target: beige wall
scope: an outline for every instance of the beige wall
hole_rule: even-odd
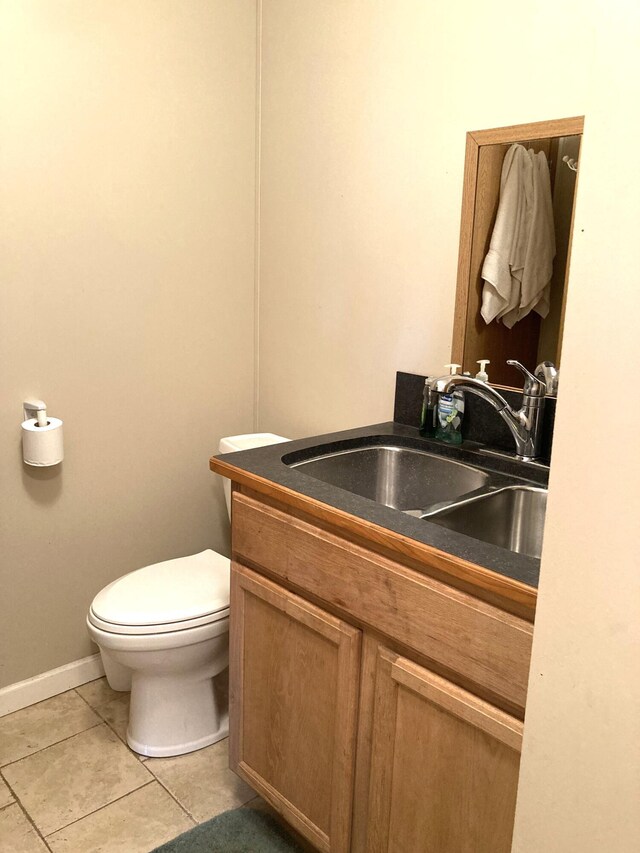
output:
[[[92,653],[83,622],[91,598],[106,582],[142,564],[228,544],[221,485],[208,471],[208,459],[221,436],[253,428],[253,320],[255,112],[255,4],[249,0],[71,0],[67,2],[6,0],[0,5],[0,219],[0,383],[0,687]],[[27,394],[42,397],[66,425],[66,458],[60,469],[37,471],[22,465],[20,448],[21,403]]]
[[[640,552],[638,546],[640,450],[636,435],[640,421],[640,399],[632,382],[640,364],[640,294],[637,267],[640,214],[640,171],[633,145],[640,132],[640,120],[634,105],[640,103],[640,9],[626,4],[608,5],[596,20],[600,39],[592,59],[592,79],[580,170],[554,451],[530,683],[514,845],[516,853],[636,853],[640,848]],[[623,143],[612,148],[613,138]]]
[[[318,3],[313,0],[264,0],[262,46],[260,342],[259,426],[293,436],[385,420],[391,416],[395,370],[438,371],[450,358],[465,140],[467,130],[581,114],[585,111],[591,32],[583,18],[584,4],[536,3],[517,8],[506,2],[457,5],[408,0],[381,3],[362,0]]]
[[[519,853],[595,853],[604,850],[627,853],[638,849],[639,742],[639,571],[636,539],[638,394],[626,380],[638,364],[637,236],[640,189],[633,140],[637,137],[638,12],[631,3],[571,2],[515,5],[497,0],[464,6],[407,0],[390,3],[264,0],[262,50],[260,317],[259,426],[293,436],[390,419],[395,370],[436,371],[449,357],[456,268],[465,131],[587,113],[586,142],[581,156],[580,201],[567,312],[561,398],[553,472],[514,848]],[[612,152],[610,138],[627,140]]]

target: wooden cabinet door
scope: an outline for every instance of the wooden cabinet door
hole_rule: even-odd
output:
[[[430,671],[386,649],[378,647],[372,733],[372,745],[366,853],[510,853],[513,827],[522,733],[521,722]]]
[[[360,631],[239,564],[233,562],[231,594],[230,727],[230,757],[232,769],[265,798],[287,821],[321,851],[348,853],[350,841],[361,638]]]

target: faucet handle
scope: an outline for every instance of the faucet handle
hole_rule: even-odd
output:
[[[506,361],[506,363],[519,369],[523,374],[525,378],[523,393],[528,396],[539,397],[544,397],[546,393],[546,386],[545,382],[539,379],[534,375],[523,365],[519,361],[511,359]]]

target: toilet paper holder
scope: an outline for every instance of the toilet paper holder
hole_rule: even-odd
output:
[[[47,407],[45,401],[30,399],[23,402],[24,421],[31,419],[36,419],[40,427],[46,426],[48,422],[46,411]]]
[[[23,402],[24,420],[21,425],[22,441],[22,455],[24,464],[35,467],[51,467],[59,464],[64,458],[63,423],[61,419],[47,415],[46,402],[36,399],[28,399]]]

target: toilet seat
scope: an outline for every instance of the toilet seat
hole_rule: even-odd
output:
[[[88,616],[88,622],[94,627],[108,633],[131,636],[132,635],[149,635],[174,633],[208,625],[228,619],[229,612],[228,608],[191,620],[187,620],[171,623],[160,623],[141,626],[134,626],[108,622],[99,618],[90,610]]]
[[[112,634],[135,635],[168,633],[194,628],[227,619],[229,610],[230,560],[209,549],[198,554],[158,563],[130,572],[105,587],[94,599],[89,611],[88,619],[95,627]]]
[[[104,651],[150,652],[163,650],[168,651],[176,651],[184,647],[206,642],[216,637],[221,637],[228,634],[229,618],[226,610],[227,615],[219,620],[196,626],[190,626],[181,630],[178,626],[177,630],[144,633],[124,632],[121,625],[119,631],[106,630],[94,624],[90,617],[87,618],[87,625],[90,637]]]

